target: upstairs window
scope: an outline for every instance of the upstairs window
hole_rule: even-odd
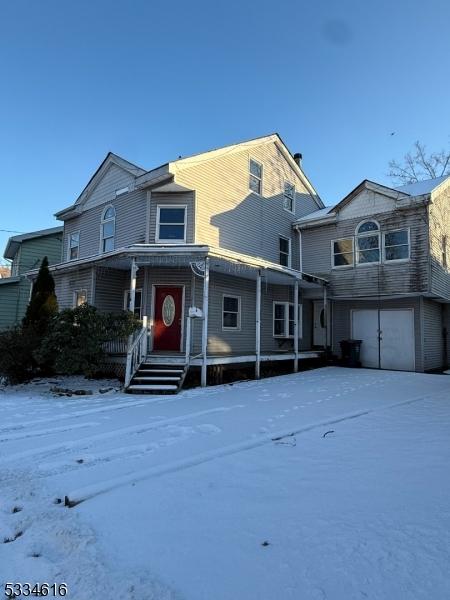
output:
[[[168,206],[158,205],[157,210],[156,239],[157,242],[177,243],[181,243],[186,241],[186,206]]]
[[[262,194],[262,178],[263,168],[261,164],[254,160],[250,158],[249,169],[249,189],[254,192],[260,195]]]
[[[405,229],[406,230],[400,230],[388,232],[384,234],[384,260],[388,262],[400,260],[408,260],[410,256],[409,230]]]
[[[78,290],[74,292],[74,299],[73,303],[75,309],[76,308],[82,305],[87,303],[87,290],[83,289],[82,290]]]
[[[284,185],[283,208],[286,210],[293,213],[295,212],[295,186],[289,182],[285,182]]]
[[[353,266],[354,262],[354,241],[353,237],[349,238],[345,238],[336,240],[332,240],[332,267],[335,268]]]
[[[101,252],[109,252],[114,250],[115,242],[115,226],[116,214],[114,206],[109,206],[104,209],[102,216],[101,225]]]
[[[74,260],[78,259],[79,255],[80,232],[74,232],[69,235],[68,246],[68,260]]]
[[[241,300],[239,296],[227,295],[223,295],[223,308],[222,315],[223,313],[222,328],[224,330],[239,330],[241,325],[241,309],[240,311]]]
[[[378,223],[375,221],[364,221],[359,224],[356,230],[356,240],[357,260],[358,264],[380,263],[380,229]]]
[[[280,236],[279,239],[279,263],[284,266],[291,267],[291,241],[289,238],[285,238]]]

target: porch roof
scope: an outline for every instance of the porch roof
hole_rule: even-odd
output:
[[[103,254],[53,265],[49,268],[53,272],[67,272],[91,266],[100,266],[123,270],[129,270],[131,266],[131,259],[135,259],[138,266],[168,267],[166,268],[189,267],[193,263],[202,261],[206,258],[210,258],[210,270],[225,274],[229,274],[248,279],[256,279],[260,269],[263,276],[269,283],[280,284],[292,283],[294,279],[299,282],[299,286],[305,288],[314,288],[326,286],[329,282],[322,278],[312,275],[259,258],[224,249],[206,245],[192,244],[169,244],[165,245],[157,244],[136,244]],[[31,277],[36,274],[37,270],[27,273]]]

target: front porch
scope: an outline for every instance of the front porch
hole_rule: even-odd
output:
[[[139,245],[85,261],[78,266],[79,271],[88,267],[92,289],[85,291],[84,297],[101,310],[116,311],[127,309],[135,313],[142,321],[142,327],[132,340],[117,340],[108,344],[111,359],[126,366],[125,387],[133,392],[134,378],[141,379],[137,391],[144,391],[142,380],[146,379],[156,392],[160,383],[162,369],[153,369],[159,373],[139,373],[139,369],[160,366],[181,365],[183,371],[177,384],[181,384],[190,366],[201,370],[201,386],[208,384],[208,366],[253,364],[255,377],[260,378],[261,364],[276,361],[292,361],[292,371],[298,371],[299,361],[320,357],[323,347],[312,347],[310,300],[302,300],[305,292],[314,293],[326,308],[326,281],[283,266],[230,251],[195,245],[171,246]]]

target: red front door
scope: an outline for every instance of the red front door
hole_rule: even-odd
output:
[[[176,287],[156,286],[155,291],[155,306],[154,327],[153,350],[181,351],[181,346],[182,301],[182,287]]]

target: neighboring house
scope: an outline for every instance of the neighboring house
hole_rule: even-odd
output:
[[[292,156],[279,136],[275,134],[167,163],[148,172],[110,152],[74,204],[56,214],[64,223],[63,261],[52,268],[59,306],[65,308],[88,302],[105,311],[133,310],[144,322],[143,330],[128,348],[126,384],[134,377],[130,390],[173,391],[178,389],[189,366],[201,367],[201,384],[206,385],[208,367],[254,363],[257,377],[262,361],[291,360],[295,371],[301,358],[317,357],[324,343],[312,344],[312,301],[301,302],[304,291],[313,290],[323,297],[327,281],[300,272],[298,236],[293,229],[293,222],[325,206],[300,166],[300,155]],[[120,343],[110,347],[120,350]]]
[[[3,257],[12,261],[10,275],[0,278],[0,330],[20,324],[25,312],[30,298],[31,288],[31,281],[23,274],[33,269],[39,268],[42,259],[47,256],[50,264],[60,262],[62,245],[62,226],[18,235],[9,238]]]
[[[330,319],[331,325],[328,332],[328,343],[337,354],[340,340],[351,338],[363,340],[361,351],[362,365],[369,367],[418,371],[440,369],[449,365],[450,347],[448,332],[450,328],[450,176],[395,188],[387,187],[365,180],[334,207],[322,209],[298,219],[294,225],[301,235],[301,269],[329,280]],[[319,344],[325,335],[320,323],[323,308],[320,296],[316,295],[317,300],[314,305],[314,343]],[[315,293],[307,291],[303,297],[314,298]]]

